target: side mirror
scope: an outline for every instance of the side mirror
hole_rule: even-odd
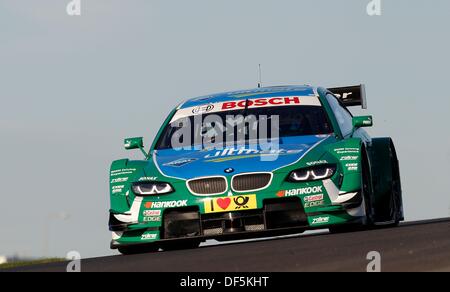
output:
[[[140,149],[144,147],[143,143],[143,139],[142,137],[139,137],[135,138],[128,138],[124,140],[124,146],[126,150]]]
[[[141,151],[144,155],[146,159],[149,159],[149,154],[146,153],[144,149],[143,137],[138,137],[134,138],[128,138],[124,140],[124,146],[126,150],[140,149]]]
[[[352,123],[354,128],[371,127],[373,126],[373,117],[371,116],[356,116],[358,117],[353,117]]]

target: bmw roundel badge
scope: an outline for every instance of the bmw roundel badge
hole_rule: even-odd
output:
[[[226,173],[233,173],[235,170],[232,168],[228,168],[223,171]]]

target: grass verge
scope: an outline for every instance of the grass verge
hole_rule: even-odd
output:
[[[41,259],[29,261],[21,261],[13,262],[2,264],[0,265],[0,269],[11,269],[21,267],[44,264],[62,262],[66,261],[66,259],[60,258],[49,258],[47,259]]]

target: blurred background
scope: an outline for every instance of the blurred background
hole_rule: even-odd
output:
[[[68,16],[65,9],[70,0],[0,0],[0,184],[0,255],[28,258],[55,256],[63,257],[71,250],[79,251],[83,257],[101,256],[116,253],[109,250],[110,234],[107,227],[109,203],[108,174],[111,161],[126,157],[143,158],[139,152],[125,152],[122,147],[123,137],[144,136],[147,147],[170,110],[185,99],[211,93],[257,87],[258,64],[262,64],[263,85],[308,84],[327,86],[342,86],[363,83],[367,85],[369,108],[365,113],[374,115],[375,127],[369,131],[375,136],[393,136],[398,149],[401,166],[407,220],[421,220],[448,216],[450,209],[450,169],[450,137],[449,133],[450,97],[444,87],[450,83],[449,66],[450,41],[448,37],[450,2],[445,0],[426,1],[420,0],[382,1],[382,15],[369,17],[366,12],[367,0],[221,0],[217,1],[199,0],[127,0],[81,0],[81,16]]]

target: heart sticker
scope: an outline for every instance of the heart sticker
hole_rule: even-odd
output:
[[[231,199],[229,198],[220,198],[218,199],[217,200],[217,205],[224,210],[225,210],[229,207],[231,203]]]

